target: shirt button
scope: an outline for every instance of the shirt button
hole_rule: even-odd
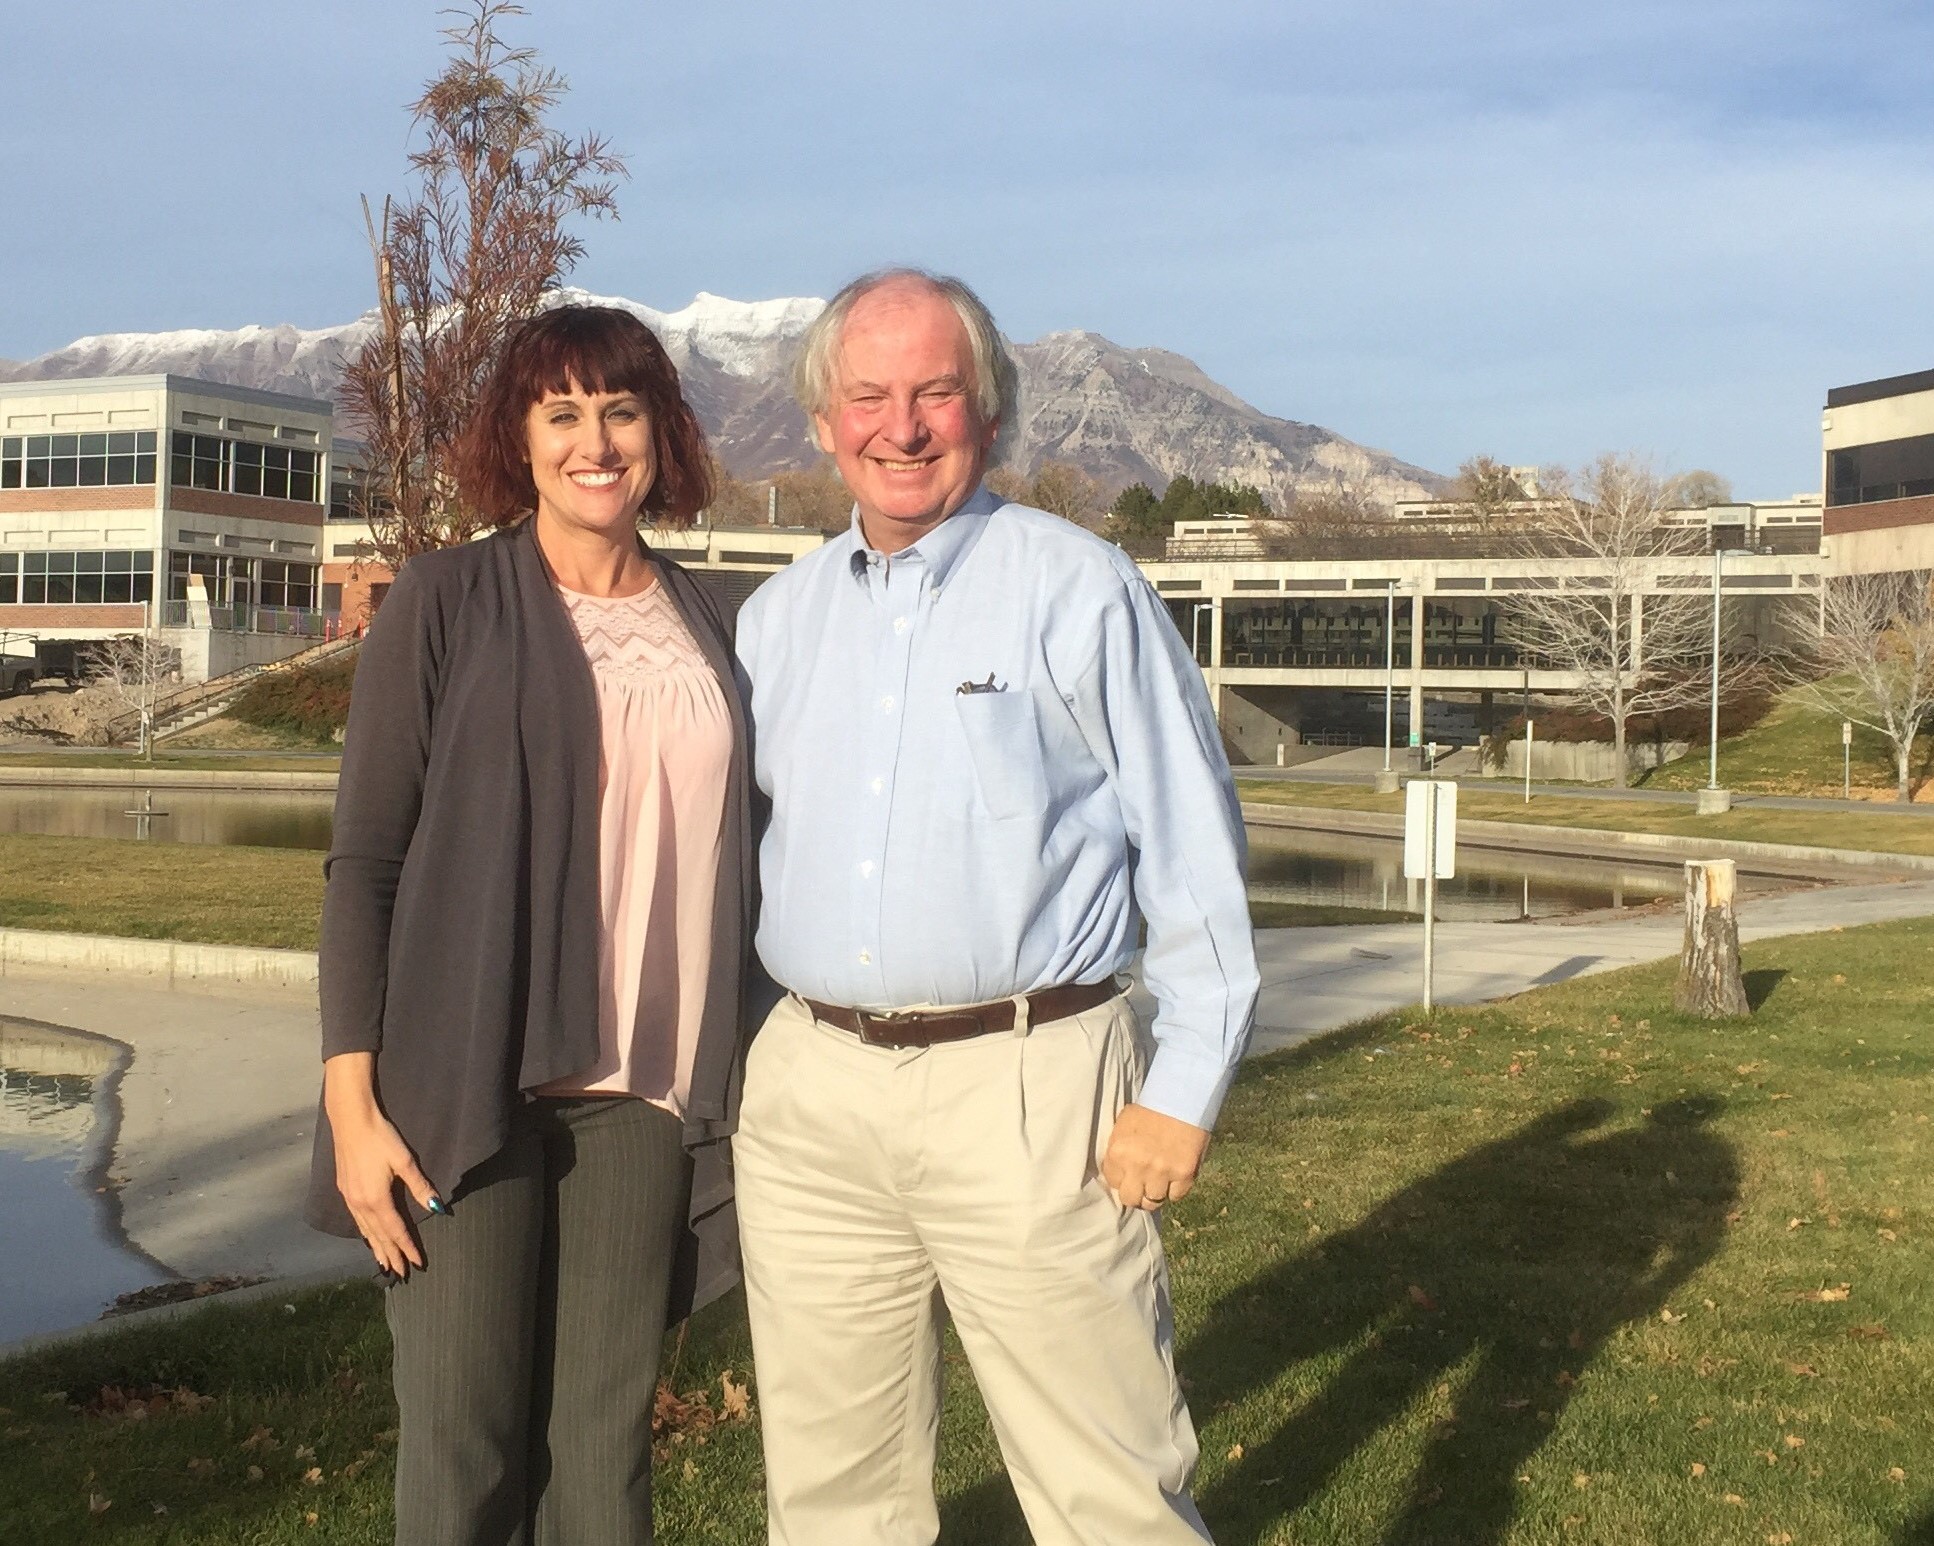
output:
[[[865,950],[861,950],[858,955],[858,962],[862,965],[870,965],[872,959],[869,951]]]
[[[883,712],[892,712],[895,704],[895,699],[890,695],[882,697],[880,705]]]
[[[876,867],[874,861],[861,861],[858,867],[860,875],[864,878],[870,878]]]
[[[877,777],[870,781],[869,789],[876,795],[882,794],[884,789],[884,782],[883,778]]]
[[[894,619],[893,627],[896,634],[903,634],[906,630],[908,626],[908,619],[904,617]]]

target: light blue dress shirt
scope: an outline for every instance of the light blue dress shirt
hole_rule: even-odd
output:
[[[1204,1128],[1212,1124],[1245,1046],[1258,985],[1244,880],[1245,839],[1235,790],[1200,674],[1161,602],[1130,559],[1079,526],[982,491],[918,543],[888,558],[866,547],[858,525],[765,583],[743,607],[737,645],[751,682],[756,781],[773,803],[760,854],[763,901],[756,948],[777,983],[807,998],[871,1010],[989,1002],[1057,985],[1096,982],[1130,967],[1145,917],[1144,980],[1156,1000],[1155,1051],[1139,1102]]]

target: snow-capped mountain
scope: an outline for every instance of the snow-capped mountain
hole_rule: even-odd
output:
[[[1444,483],[1439,476],[1319,427],[1266,415],[1215,382],[1186,358],[1159,349],[1126,349],[1095,333],[1067,330],[1011,347],[1021,370],[1022,408],[1009,459],[1024,471],[1049,458],[1073,462],[1112,488],[1141,480],[1160,490],[1175,476],[1256,484],[1280,502],[1296,491],[1329,488],[1342,481],[1389,499],[1434,494]],[[746,478],[810,464],[817,456],[785,376],[796,340],[825,303],[808,297],[742,303],[701,292],[688,306],[666,313],[630,300],[566,289],[559,299],[622,306],[657,330],[680,369],[685,389],[728,469]],[[361,346],[374,322],[368,315],[334,327],[304,330],[289,325],[90,336],[25,363],[0,362],[0,380],[171,373],[326,399],[334,395],[343,359]]]

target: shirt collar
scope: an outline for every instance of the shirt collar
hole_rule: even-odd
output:
[[[982,485],[950,516],[914,544],[893,556],[898,558],[916,553],[929,569],[933,586],[943,585],[985,528],[989,516],[1005,501]],[[869,564],[881,555],[867,546],[856,505],[851,518],[850,535],[852,550],[849,561],[855,578],[863,578]]]

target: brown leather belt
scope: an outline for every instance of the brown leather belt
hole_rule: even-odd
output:
[[[868,1045],[896,1049],[922,1048],[988,1034],[1012,1031],[1015,1021],[1015,1001],[1006,999],[975,1006],[947,1010],[870,1012],[802,999],[817,1021],[848,1031]],[[1059,986],[1026,996],[1030,1028],[1063,1019],[1104,1003],[1120,991],[1111,977],[1096,983]]]

